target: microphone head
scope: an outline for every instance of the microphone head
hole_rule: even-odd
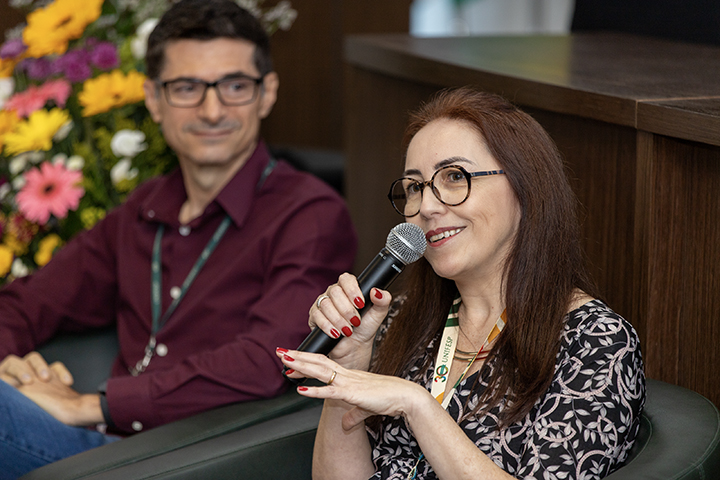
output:
[[[398,259],[406,265],[414,262],[423,256],[427,246],[427,242],[423,230],[417,225],[410,223],[402,223],[395,226],[388,235],[386,244],[386,248]]]

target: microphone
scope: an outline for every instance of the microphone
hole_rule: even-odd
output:
[[[388,235],[386,245],[367,266],[357,278],[363,297],[368,300],[371,288],[387,289],[403,270],[405,266],[418,260],[424,254],[427,244],[425,236],[421,228],[414,224],[408,223],[402,223],[395,226]],[[335,339],[327,335],[319,327],[314,327],[312,331],[296,350],[327,355],[339,342],[341,338]],[[358,310],[360,315],[372,306],[369,299],[363,308]]]

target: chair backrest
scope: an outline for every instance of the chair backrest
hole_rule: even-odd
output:
[[[73,375],[75,381],[73,388],[81,393],[93,393],[98,391],[98,386],[109,377],[112,365],[118,353],[117,333],[114,326],[85,333],[63,334],[56,336],[49,342],[37,349],[49,363],[62,361]]]
[[[699,43],[720,45],[720,3],[716,0],[576,0],[571,28],[572,32],[595,31],[602,30],[629,33]]]
[[[688,389],[655,380],[647,379],[647,401],[642,415],[640,431],[630,457],[624,466],[609,476],[606,480],[707,480],[720,478],[720,414],[715,406],[708,400],[699,394]]]

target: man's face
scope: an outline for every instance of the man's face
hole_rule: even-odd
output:
[[[220,102],[215,88],[208,88],[203,103],[196,107],[185,108],[170,106],[164,93],[151,79],[145,82],[146,105],[154,120],[160,124],[166,141],[177,154],[181,165],[186,171],[205,166],[226,167],[233,173],[244,164],[253,152],[258,138],[261,120],[269,114],[275,102],[278,85],[277,75],[273,72],[266,75],[256,98],[250,104],[239,106],[227,106]],[[255,78],[260,76],[253,60],[255,45],[248,41],[238,39],[220,38],[207,41],[195,40],[180,40],[169,43],[165,49],[165,62],[158,81],[163,82],[183,78],[212,82],[234,75],[244,75]]]

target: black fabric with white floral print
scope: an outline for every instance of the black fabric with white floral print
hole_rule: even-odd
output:
[[[632,326],[601,301],[594,300],[567,314],[553,380],[549,388],[523,420],[499,432],[497,420],[502,404],[485,415],[462,418],[475,407],[492,371],[492,361],[481,370],[482,379],[477,373],[466,378],[459,386],[447,410],[454,419],[461,419],[460,425],[471,440],[500,467],[516,478],[544,480],[587,480],[603,478],[623,464],[635,439],[639,426],[639,418],[645,399],[645,379],[637,335]],[[376,473],[370,479],[406,479],[421,452],[404,418],[384,418],[380,431],[368,430]],[[425,459],[418,464],[417,479],[436,479],[436,475]],[[418,378],[418,370],[432,350],[431,344],[418,358],[406,378]],[[431,364],[421,379],[429,392],[433,369]]]

